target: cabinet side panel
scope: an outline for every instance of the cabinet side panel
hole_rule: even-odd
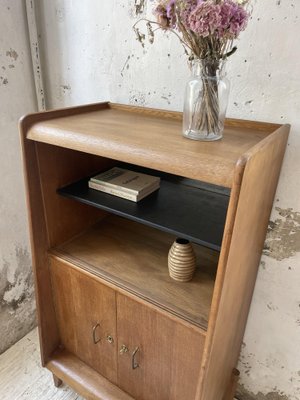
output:
[[[41,180],[41,184],[45,215],[50,247],[60,244],[88,227],[104,216],[105,212],[95,208],[72,200],[66,199],[56,193],[57,188],[73,182],[90,175],[111,167],[115,162],[107,159],[59,147],[41,143],[36,143],[39,169]]]
[[[35,279],[35,293],[36,297],[38,322],[42,363],[46,364],[51,354],[58,344],[58,333],[54,311],[50,282],[47,251],[49,245],[48,241],[45,217],[43,207],[42,195],[35,143],[26,139],[27,122],[25,118],[20,126],[21,140],[25,182],[26,188],[26,196],[30,234],[32,260]]]
[[[231,376],[236,365],[245,328],[258,268],[266,233],[268,223],[286,145],[289,130],[289,126],[283,126],[245,156],[247,161],[243,177],[227,262],[224,280],[221,290],[221,295],[218,307],[214,330],[211,334],[211,347],[204,371],[204,376],[199,398],[203,400],[223,400],[231,380]]]

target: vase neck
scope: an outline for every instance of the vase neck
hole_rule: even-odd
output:
[[[211,78],[221,78],[225,76],[226,75],[225,70],[225,61],[221,60],[203,59],[194,59],[192,63],[192,74],[193,76]]]

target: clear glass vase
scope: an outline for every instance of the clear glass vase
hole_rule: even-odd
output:
[[[205,59],[195,59],[192,65],[192,75],[186,86],[183,119],[183,136],[193,140],[212,141],[221,139],[223,135],[225,117],[228,101],[230,85],[225,73],[225,63],[217,60]]]

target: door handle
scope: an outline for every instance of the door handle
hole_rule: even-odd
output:
[[[102,339],[99,336],[97,339],[97,335],[96,335],[98,327],[100,327],[100,325],[101,324],[97,323],[93,326],[92,333],[93,343],[96,344]]]
[[[132,354],[132,368],[133,370],[139,367],[139,365],[136,361],[135,358],[138,351],[140,350],[139,347],[136,347]]]

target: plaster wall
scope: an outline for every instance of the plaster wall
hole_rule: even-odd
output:
[[[228,76],[232,83],[228,113],[229,117],[293,124],[282,172],[270,221],[269,231],[259,273],[239,364],[241,372],[239,395],[240,399],[296,400],[300,398],[300,192],[300,118],[300,56],[299,47],[300,25],[300,2],[296,0],[281,0],[253,1],[252,20],[238,42],[238,51],[228,62]],[[130,104],[178,110],[182,109],[184,86],[189,74],[185,55],[177,40],[166,33],[157,32],[154,45],[147,44],[143,49],[136,40],[131,27],[140,18],[147,15],[151,18],[152,1],[132,0],[87,0],[83,2],[79,0],[40,0],[39,17],[43,66],[46,78],[47,101],[50,108],[80,103],[108,100]]]
[[[36,109],[36,105],[32,74],[30,52],[27,35],[25,2],[21,0],[0,0],[0,165],[1,177],[0,200],[0,338],[0,353],[26,334],[35,324],[35,304],[33,298],[33,284],[28,239],[27,219],[18,130],[18,120],[23,114],[32,112]]]

